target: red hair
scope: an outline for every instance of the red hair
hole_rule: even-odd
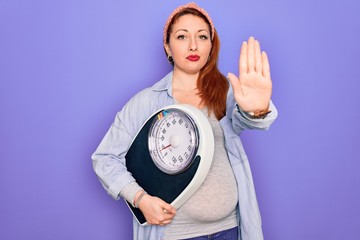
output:
[[[220,48],[220,42],[219,38],[215,29],[215,33],[210,32],[210,35],[214,34],[212,42],[212,46],[209,57],[209,61],[205,65],[200,71],[197,81],[197,87],[200,96],[202,100],[208,108],[209,112],[213,112],[217,119],[219,120],[225,115],[226,111],[226,98],[229,86],[229,84],[226,78],[219,70],[217,65],[219,52]],[[191,8],[186,8],[175,15],[172,19],[167,30],[166,37],[166,43],[169,44],[170,35],[172,28],[173,24],[182,16],[189,14],[200,17],[208,24],[210,31],[211,31],[210,24],[208,20],[202,13],[195,9]]]

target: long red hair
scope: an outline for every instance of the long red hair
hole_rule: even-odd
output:
[[[212,42],[212,48],[209,57],[209,61],[205,65],[200,71],[197,81],[197,89],[199,90],[199,94],[202,100],[208,108],[209,112],[213,112],[217,119],[219,120],[225,115],[226,111],[226,98],[229,86],[229,84],[226,78],[219,70],[217,65],[219,52],[220,48],[220,40],[215,29],[214,36]],[[210,25],[208,20],[202,13],[195,9],[190,8],[186,8],[178,13],[173,17],[167,30],[166,43],[169,43],[170,35],[172,29],[172,25],[182,16],[189,14],[202,18],[209,26],[210,32],[211,30]]]

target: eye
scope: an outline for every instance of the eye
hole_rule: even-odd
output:
[[[184,40],[186,38],[185,35],[179,35],[178,34],[177,39],[182,40]]]
[[[201,35],[198,37],[202,40],[207,40],[208,38],[208,36],[206,35]]]

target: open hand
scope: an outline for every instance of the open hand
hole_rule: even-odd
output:
[[[268,110],[272,91],[272,84],[270,74],[270,70],[268,58],[266,53],[261,51],[259,42],[252,37],[251,36],[247,42],[243,42],[241,49],[239,60],[239,78],[232,73],[228,73],[228,77],[234,90],[234,97],[240,108],[244,111],[257,113]]]

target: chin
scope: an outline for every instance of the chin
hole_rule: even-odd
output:
[[[198,69],[191,69],[185,70],[186,73],[191,74],[195,74],[199,73],[201,69],[197,68]]]
[[[195,74],[199,73],[201,69],[205,66],[205,64],[201,64],[200,66],[200,64],[196,66],[190,66],[178,67],[178,69],[188,74]]]

